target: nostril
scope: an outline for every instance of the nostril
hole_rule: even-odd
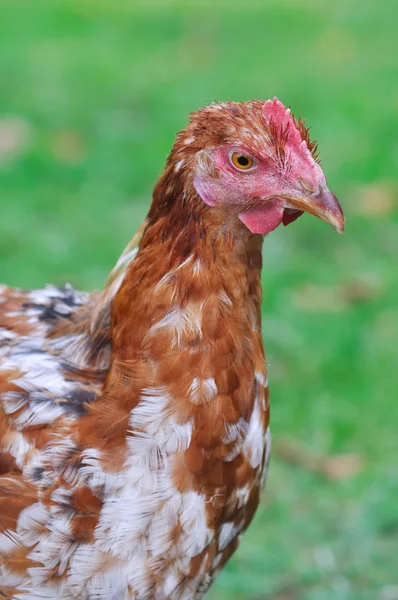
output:
[[[307,193],[311,193],[311,194],[315,192],[315,189],[313,185],[308,179],[301,178],[297,180],[297,183],[299,188]]]

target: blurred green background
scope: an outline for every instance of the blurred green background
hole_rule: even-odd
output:
[[[189,112],[211,101],[277,97],[307,118],[320,147],[322,162],[330,184],[347,212],[347,229],[344,237],[307,215],[289,228],[280,228],[265,241],[263,328],[271,380],[274,450],[265,499],[239,550],[208,595],[211,600],[398,600],[398,305],[398,200],[396,174],[398,170],[398,4],[387,0],[278,0],[259,2],[138,2],[117,0],[0,0],[0,276],[8,284],[27,287],[68,281],[82,289],[100,288],[118,255],[145,216],[154,183],[162,168],[176,131],[183,127]]]

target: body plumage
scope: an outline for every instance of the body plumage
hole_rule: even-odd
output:
[[[264,234],[299,217],[303,211],[312,212],[342,230],[343,219],[340,207],[328,190],[306,131],[277,100],[262,102],[216,104],[194,113],[186,129],[178,135],[154,194],[146,221],[121,256],[102,293],[75,292],[71,287],[26,291],[5,288],[0,289],[0,589],[4,597],[29,600],[36,598],[140,600],[200,599],[215,576],[236,549],[241,535],[254,515],[266,473],[270,449],[268,389],[261,331],[261,248]],[[297,197],[291,192],[289,178],[299,181]]]

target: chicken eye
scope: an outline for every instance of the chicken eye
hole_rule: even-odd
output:
[[[235,167],[241,170],[246,170],[250,169],[253,165],[253,159],[247,155],[236,152],[234,152],[231,157],[232,162]]]

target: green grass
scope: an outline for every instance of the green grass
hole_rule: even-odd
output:
[[[365,465],[361,473],[335,482],[273,457],[265,499],[239,550],[208,596],[214,600],[398,600],[398,536],[398,299],[398,200],[394,179],[398,170],[398,48],[396,32],[398,5],[388,0],[302,0],[255,2],[176,2],[139,3],[132,0],[0,0],[0,278],[11,285],[32,286],[69,281],[75,286],[88,289],[101,286],[116,257],[139,225],[148,208],[152,186],[162,167],[176,131],[183,127],[187,113],[213,100],[279,97],[307,118],[320,145],[322,161],[331,187],[341,200],[347,215],[347,231],[343,238],[308,215],[287,229],[281,228],[267,239],[264,248],[264,332],[272,391],[273,439],[292,437],[311,452],[326,454],[360,453]],[[3,149],[15,145],[14,153]]]

